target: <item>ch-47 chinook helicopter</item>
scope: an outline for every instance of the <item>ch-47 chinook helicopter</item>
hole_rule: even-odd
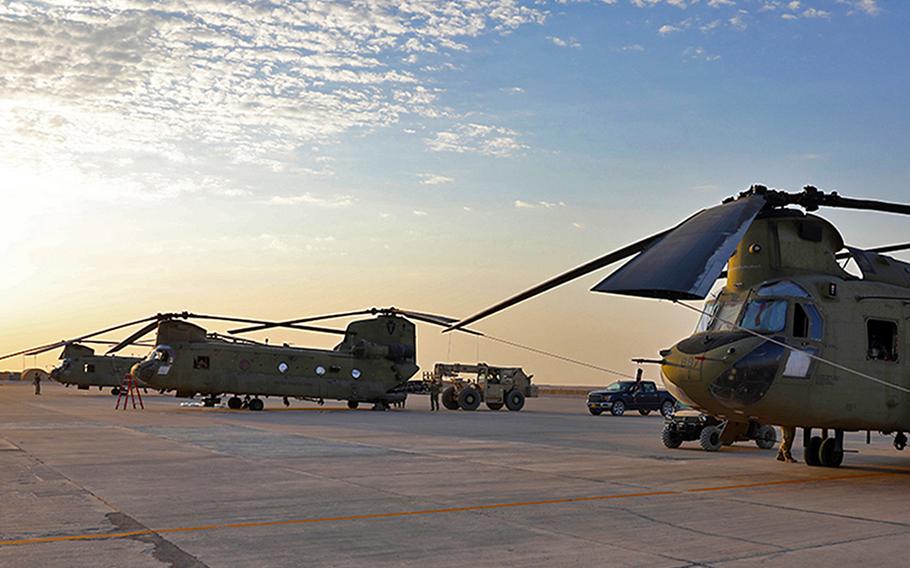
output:
[[[232,395],[227,402],[231,409],[263,410],[264,404],[259,396],[278,396],[320,401],[327,399],[346,400],[350,408],[357,408],[360,403],[373,403],[375,409],[387,409],[391,403],[403,400],[406,395],[404,385],[419,369],[416,363],[416,331],[411,319],[445,327],[455,323],[456,319],[393,308],[370,309],[308,317],[282,322],[249,321],[254,326],[230,331],[237,334],[279,327],[339,335],[343,340],[332,349],[325,349],[272,345],[236,338],[207,334],[205,329],[185,320],[199,317],[192,314],[162,314],[124,340],[122,346],[157,330],[156,347],[144,360],[134,366],[132,372],[137,379],[158,389],[175,390],[178,396],[205,395],[205,404],[212,405],[224,394]],[[302,324],[358,315],[370,315],[375,317],[353,321],[344,329],[316,327]],[[110,352],[117,352],[122,345],[116,345]]]
[[[1,356],[0,360],[21,356],[34,356],[63,347],[59,360],[62,362],[50,371],[50,378],[67,386],[76,385],[81,391],[95,386],[101,389],[110,387],[112,395],[118,395],[124,378],[129,373],[132,366],[142,359],[138,357],[107,355],[98,355],[88,344],[116,346],[119,342],[93,338],[136,324],[132,322],[123,325],[98,331],[75,338],[40,346]],[[150,348],[154,345],[141,343],[129,343],[135,346]]]
[[[702,310],[682,304],[703,314],[695,334],[660,352],[659,362],[666,386],[675,396],[702,411],[728,420],[722,436],[732,439],[755,422],[803,428],[806,464],[837,467],[843,460],[844,431],[878,431],[895,434],[894,447],[905,448],[910,423],[910,264],[880,253],[910,249],[910,243],[868,250],[846,247],[837,229],[828,221],[811,213],[823,206],[910,215],[910,205],[847,198],[808,186],[796,194],[753,185],[750,189],[713,207],[700,211],[678,225],[575,268],[459,322],[449,329],[458,329],[563,284],[624,259],[635,256],[594,287],[592,291],[669,300],[704,300],[727,266],[725,287]],[[854,259],[863,276],[852,276],[837,261]]]

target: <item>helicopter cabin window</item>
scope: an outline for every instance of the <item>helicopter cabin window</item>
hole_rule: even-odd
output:
[[[742,319],[741,326],[746,329],[762,333],[776,333],[784,330],[787,322],[786,318],[787,314],[788,302],[784,300],[752,300],[746,305]]]
[[[786,296],[804,298],[810,298],[811,296],[804,288],[791,281],[784,280],[765,285],[761,287],[757,290],[757,295],[761,297],[776,296]]]
[[[867,358],[873,360],[887,361],[894,362],[898,360],[897,343],[897,324],[893,321],[870,319],[867,322],[867,331],[868,343]]]
[[[793,317],[793,336],[797,338],[807,338],[816,341],[821,341],[823,334],[823,324],[821,316],[819,312],[815,306],[811,304],[794,304]]]
[[[94,373],[95,371],[95,365],[91,363],[86,363],[84,366],[84,372],[87,373]]]

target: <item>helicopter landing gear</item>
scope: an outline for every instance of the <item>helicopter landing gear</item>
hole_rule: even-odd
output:
[[[264,404],[262,400],[258,398],[254,398],[249,401],[248,406],[249,410],[254,411],[260,411],[264,409]]]
[[[347,403],[348,408],[351,409],[357,409],[359,405],[359,402],[355,400],[349,400]]]
[[[241,409],[243,405],[243,400],[236,396],[232,396],[232,397],[228,399],[227,404],[229,408],[234,410]]]
[[[220,397],[213,395],[208,396],[202,399],[203,405],[205,407],[213,407],[220,403]]]
[[[287,396],[286,396],[282,398],[282,401],[285,407],[289,407],[291,405]]]
[[[810,427],[804,430],[804,458],[807,465],[811,466],[834,467],[838,467],[842,464],[844,455],[843,442],[843,430],[835,430],[833,438],[827,435],[827,429],[822,429],[822,436],[812,436]]]
[[[390,407],[388,402],[384,401],[376,401],[372,409],[374,411],[385,411],[389,410]]]

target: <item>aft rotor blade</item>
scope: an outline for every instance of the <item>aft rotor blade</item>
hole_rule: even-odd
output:
[[[459,320],[450,317],[405,310],[396,310],[396,312],[407,318],[442,327],[449,328]],[[483,333],[467,328],[458,328],[457,331],[476,336],[484,336]]]
[[[229,330],[229,333],[236,334],[247,333],[277,327],[285,327],[300,324],[330,319],[378,313],[380,310],[374,308],[369,309],[360,309],[360,310],[313,316],[278,322],[260,322],[256,325],[248,327]]]
[[[110,354],[115,353],[132,344],[157,328],[159,321],[157,317],[153,321],[144,326],[117,344],[106,352],[106,354]]]
[[[536,286],[518,294],[450,326],[445,332],[456,330],[460,330],[466,326],[543,293],[600,269],[639,253],[658,242],[674,229],[668,229],[593,260],[548,280]]]
[[[674,300],[696,300],[705,298],[724,268],[729,258],[757,215],[766,204],[766,200],[761,195],[750,195],[701,211],[675,228],[661,240],[621,267],[591,290],[599,292]]]
[[[28,356],[40,354],[60,347],[66,344],[66,341],[60,341],[55,343],[34,347],[16,352],[0,356],[0,360],[4,360],[10,358],[22,355]]]
[[[840,196],[836,193],[829,193],[824,195],[819,201],[820,205],[829,207],[886,212],[905,215],[910,215],[910,204],[905,204],[873,200],[849,198]]]
[[[861,249],[867,252],[880,253],[897,252],[906,250],[910,250],[910,243],[905,243],[903,244],[898,244],[882,246],[866,249]],[[840,260],[846,259],[852,256],[851,252],[847,251],[836,254],[836,258]]]

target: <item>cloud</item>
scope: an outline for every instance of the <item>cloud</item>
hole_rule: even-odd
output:
[[[509,157],[528,146],[518,141],[518,132],[507,128],[474,123],[459,124],[452,130],[437,132],[433,137],[425,141],[428,147],[433,151],[440,152],[473,153],[497,157]]]
[[[624,52],[642,52],[646,50],[642,45],[638,44],[628,44],[619,48],[619,51]]]
[[[447,54],[468,49],[468,40],[490,34],[506,34],[522,26],[544,23],[547,12],[523,0],[422,1],[402,4],[388,0],[369,2],[210,2],[122,0],[66,2],[57,0],[15,3],[0,9],[0,166],[32,164],[36,171],[63,164],[74,170],[93,168],[128,186],[120,161],[133,157],[130,183],[146,184],[142,177],[189,167],[218,170],[225,164],[256,167],[268,172],[285,172],[297,162],[297,149],[308,144],[334,141],[352,130],[367,131],[395,124],[406,116],[437,117],[449,112],[437,102],[440,92],[432,87],[434,70],[448,69]],[[420,70],[401,62],[414,54],[430,63]]]
[[[582,48],[581,44],[573,37],[570,37],[566,39],[561,38],[557,36],[547,36],[547,39],[553,44],[559,47],[567,48]]]
[[[426,216],[429,214],[425,211],[419,210],[413,210],[413,215],[418,216]]]
[[[658,33],[665,36],[674,33],[682,31],[682,28],[673,25],[665,24],[658,29]]]
[[[683,53],[684,57],[691,60],[695,60],[711,62],[720,60],[721,56],[708,53],[706,49],[702,47],[687,47]]]
[[[515,200],[513,204],[515,208],[528,209],[541,209],[539,208],[547,209],[566,206],[565,202],[553,202],[541,201],[531,202],[522,200]]]
[[[328,198],[315,196],[309,192],[301,194],[286,196],[273,196],[266,203],[273,205],[310,205],[323,208],[339,208],[348,207],[354,204],[355,198],[349,195],[342,195]]]
[[[714,8],[718,8],[724,6],[735,6],[736,4],[734,0],[708,0],[708,6]]]
[[[416,175],[421,178],[420,185],[435,185],[448,184],[454,182],[454,178],[449,177],[441,175],[428,173],[421,173]]]

